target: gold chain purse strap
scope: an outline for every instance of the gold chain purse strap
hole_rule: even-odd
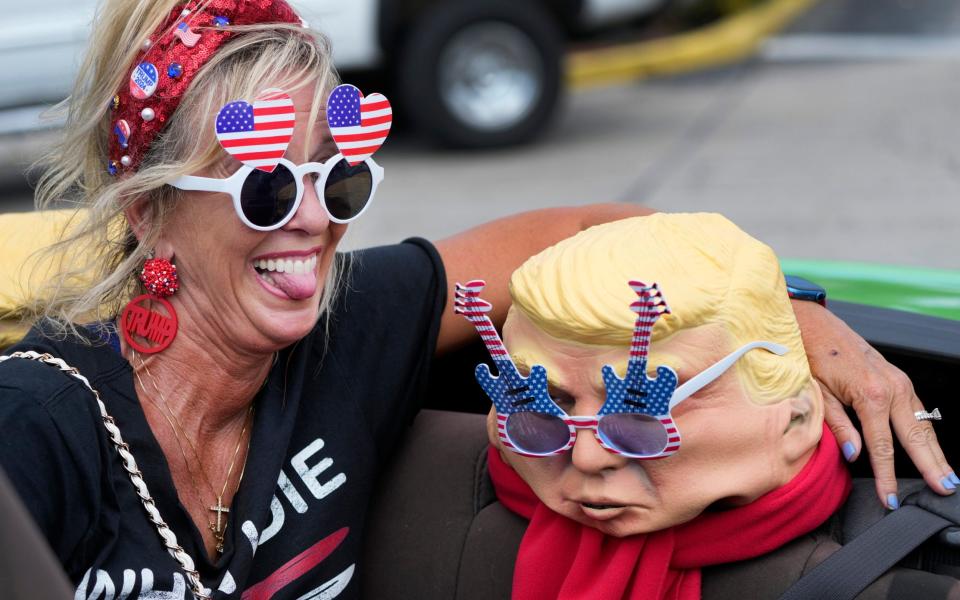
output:
[[[180,564],[188,579],[192,592],[197,600],[210,600],[210,596],[205,593],[192,557],[178,544],[176,536],[160,515],[127,444],[123,440],[113,418],[107,413],[106,408],[98,393],[90,384],[88,380],[75,369],[62,360],[47,353],[42,354],[34,351],[21,351],[0,357],[0,363],[12,358],[22,358],[36,361],[56,367],[61,371],[83,383],[93,394],[98,404],[103,423],[122,460],[124,466],[150,520],[155,526],[168,551]]]

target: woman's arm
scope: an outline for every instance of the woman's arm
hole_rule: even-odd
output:
[[[578,207],[546,209],[526,212],[496,220],[476,227],[436,243],[444,264],[448,286],[474,279],[486,279],[484,297],[495,306],[489,317],[499,327],[504,322],[510,303],[508,285],[511,274],[529,257],[554,244],[592,226],[621,219],[652,214],[655,210],[632,204],[605,203]],[[437,346],[437,353],[442,354],[472,341],[477,334],[466,320],[454,314],[452,309],[453,295],[451,288],[448,293]]]

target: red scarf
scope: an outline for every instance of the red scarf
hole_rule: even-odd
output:
[[[701,567],[743,560],[764,554],[816,528],[842,505],[851,490],[851,479],[832,434],[825,425],[820,444],[800,473],[787,484],[744,506],[718,512],[704,513],[687,523],[665,530],[622,538],[609,537],[597,530],[564,517],[546,507],[512,468],[505,464],[493,445],[488,450],[489,471],[499,499],[508,509],[530,520],[518,553],[513,582],[513,600],[573,599],[580,600],[642,599],[693,600],[701,597]]]

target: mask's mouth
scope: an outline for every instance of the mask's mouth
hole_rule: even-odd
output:
[[[318,286],[317,266],[319,251],[305,256],[278,256],[254,260],[252,264],[259,280],[270,292],[290,299],[299,300],[311,297],[315,294]]]
[[[599,504],[584,502],[580,502],[581,506],[591,509],[596,510],[608,510],[624,508],[624,505],[604,504]]]
[[[603,502],[580,502],[579,507],[581,514],[593,521],[607,521],[615,519],[624,515],[629,511],[630,507],[626,505],[602,503]]]

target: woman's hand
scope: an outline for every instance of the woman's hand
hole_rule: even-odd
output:
[[[833,432],[847,460],[852,461],[858,457],[862,446],[861,436],[844,411],[844,406],[852,406],[861,423],[876,482],[876,490],[881,501],[891,510],[899,507],[893,457],[894,453],[893,432],[931,488],[943,495],[953,493],[960,481],[946,460],[931,423],[927,421],[917,421],[914,413],[924,409],[908,377],[888,362],[864,340],[828,310],[813,302],[792,301],[813,375],[819,382],[824,398],[825,419]]]

